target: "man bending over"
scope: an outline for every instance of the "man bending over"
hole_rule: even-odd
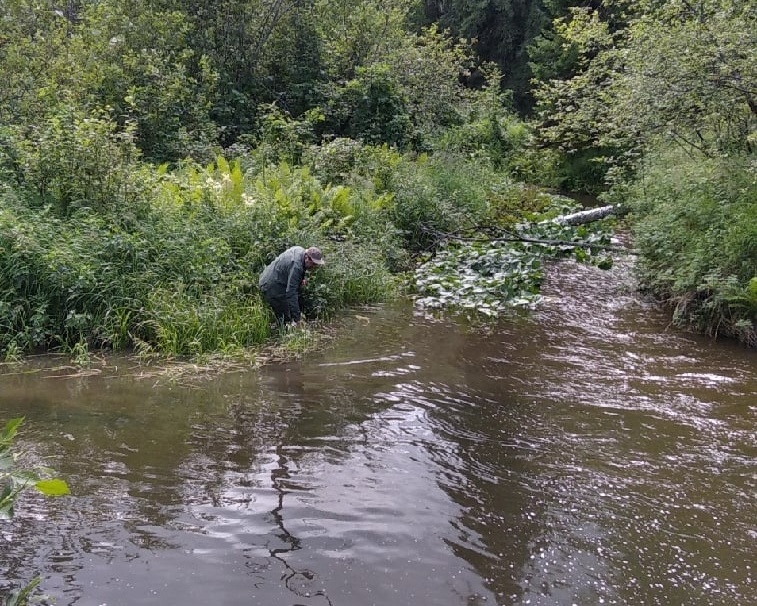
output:
[[[316,247],[305,248],[298,246],[293,246],[282,253],[264,269],[259,278],[259,287],[263,298],[270,306],[274,312],[278,321],[289,323],[298,323],[301,318],[299,299],[300,290],[304,284],[304,276],[307,271],[324,264],[322,253],[320,249]]]

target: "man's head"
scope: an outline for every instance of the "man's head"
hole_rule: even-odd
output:
[[[309,247],[305,252],[305,268],[310,269],[314,267],[320,266],[324,264],[323,256],[321,250],[316,247]]]

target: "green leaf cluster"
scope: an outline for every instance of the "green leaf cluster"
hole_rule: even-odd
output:
[[[257,295],[257,277],[264,266],[286,247],[296,244],[319,244],[329,258],[346,260],[340,272],[335,261],[328,279],[320,286],[318,311],[379,299],[392,288],[387,265],[388,250],[398,248],[397,231],[391,227],[388,213],[391,197],[363,181],[359,187],[323,184],[305,167],[253,163],[249,169],[221,157],[206,167],[189,161],[174,171],[162,166],[148,173],[149,194],[137,220],[124,221],[119,209],[81,207],[62,216],[49,206],[40,208],[10,194],[0,197],[0,346],[10,359],[30,350],[58,348],[85,363],[92,348],[137,348],[140,352],[168,355],[205,355],[212,352],[236,353],[267,340],[271,334],[269,311]]]
[[[496,239],[482,236],[466,239],[450,239],[428,260],[416,269],[413,281],[416,303],[422,308],[430,310],[449,310],[455,313],[495,317],[519,307],[533,307],[540,299],[540,289],[545,263],[550,260],[571,255],[579,262],[593,262],[603,269],[611,267],[612,261],[601,249],[608,243],[610,231],[607,222],[574,228],[562,225],[552,220],[557,215],[576,208],[556,196],[549,207],[516,224],[511,230],[503,231],[509,236]]]
[[[0,351],[9,360],[34,349],[61,348],[85,364],[92,348],[101,346],[187,354],[236,349],[267,338],[265,310],[255,296],[255,274],[285,246],[316,242],[341,261],[311,285],[314,314],[390,292],[393,272],[410,268],[413,256],[438,249],[439,234],[484,223],[511,228],[540,203],[515,181],[555,188],[601,192],[618,203],[630,202],[641,219],[642,269],[650,288],[677,301],[686,318],[702,312],[706,325],[743,333],[749,319],[753,222],[741,191],[696,173],[686,208],[673,204],[684,170],[668,169],[663,158],[674,149],[684,150],[692,167],[731,164],[731,180],[748,192],[755,148],[755,10],[748,0],[570,2],[566,0],[421,3],[416,0],[229,0],[71,1],[62,10],[40,0],[7,0],[0,4],[0,315]],[[656,175],[660,187],[645,195],[650,173]],[[529,122],[516,115],[536,104]],[[354,269],[340,263],[346,253],[355,259]],[[726,223],[717,208],[738,218]]]
[[[572,69],[558,78],[544,76],[535,89],[541,139],[570,153],[590,148],[616,165],[633,169],[641,153],[657,145],[676,145],[708,157],[725,153],[751,153],[757,116],[754,93],[757,77],[753,52],[757,44],[757,16],[752,3],[745,0],[704,0],[694,3],[670,1],[619,4],[616,12],[608,14],[590,7],[573,7],[568,15],[555,20],[554,34],[569,54],[575,55]]]
[[[19,467],[17,460],[17,454],[13,448],[16,434],[24,418],[20,417],[9,420],[0,432],[0,520],[12,518],[14,511],[14,505],[19,493],[28,488],[33,488],[47,496],[63,496],[69,494],[68,487],[64,480],[43,477],[50,472],[45,469],[36,469],[32,470]]]

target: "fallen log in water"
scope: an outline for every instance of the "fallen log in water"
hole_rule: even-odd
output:
[[[536,238],[521,235],[517,235],[502,229],[497,230],[507,235],[498,237],[493,235],[489,236],[478,235],[473,237],[460,235],[460,233],[449,233],[434,229],[421,223],[421,230],[433,235],[437,243],[447,240],[453,240],[473,242],[515,241],[549,245],[580,247],[589,247],[620,252],[634,255],[638,253],[623,246],[611,245],[605,245],[594,243],[588,245],[583,242]],[[568,226],[576,226],[602,219],[614,214],[623,214],[624,210],[621,205],[608,205],[556,217],[542,222],[543,223],[555,223]],[[479,226],[475,228],[482,232],[492,232],[490,228]]]
[[[569,214],[556,217],[553,221],[562,224],[572,226],[579,225],[601,219],[613,214],[619,211],[619,206],[609,205]]]

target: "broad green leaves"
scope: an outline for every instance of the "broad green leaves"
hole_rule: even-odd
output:
[[[16,454],[11,449],[19,427],[23,421],[23,418],[15,418],[8,421],[0,433],[0,520],[12,517],[14,504],[18,494],[31,486],[47,496],[61,496],[69,494],[68,486],[64,481],[57,479],[44,479],[38,474],[46,472],[42,469],[34,470],[19,469],[16,460]]]
[[[549,219],[522,222],[516,226],[515,231],[500,239],[485,239],[481,236],[471,240],[451,240],[434,256],[416,270],[414,278],[417,306],[426,309],[448,309],[461,313],[474,313],[492,317],[517,307],[533,307],[540,299],[540,286],[546,261],[572,254],[577,261],[594,263],[604,270],[612,266],[612,259],[602,254],[602,247],[608,243],[609,233],[605,222],[574,228],[563,226]]]
[[[44,470],[29,470],[19,469],[16,462],[16,454],[11,449],[19,427],[23,421],[22,416],[8,421],[0,433],[0,522],[12,518],[14,513],[14,504],[17,497],[24,489],[32,487],[47,496],[63,496],[69,494],[68,486],[62,479],[44,479],[39,476]],[[12,592],[4,602],[5,606],[23,606],[28,603],[30,595],[40,582],[40,578],[36,577],[23,587]]]
[[[487,316],[495,316],[512,307],[534,305],[539,299],[539,286],[542,276],[542,262],[539,256],[506,243],[488,242],[473,242],[473,243],[449,245],[415,271],[415,287],[418,292],[416,303],[419,307],[429,309],[455,308],[461,311],[472,310]]]
[[[47,496],[64,496],[70,494],[68,486],[65,481],[58,479],[48,479],[46,480],[40,480],[35,482],[34,486],[38,491]]]

